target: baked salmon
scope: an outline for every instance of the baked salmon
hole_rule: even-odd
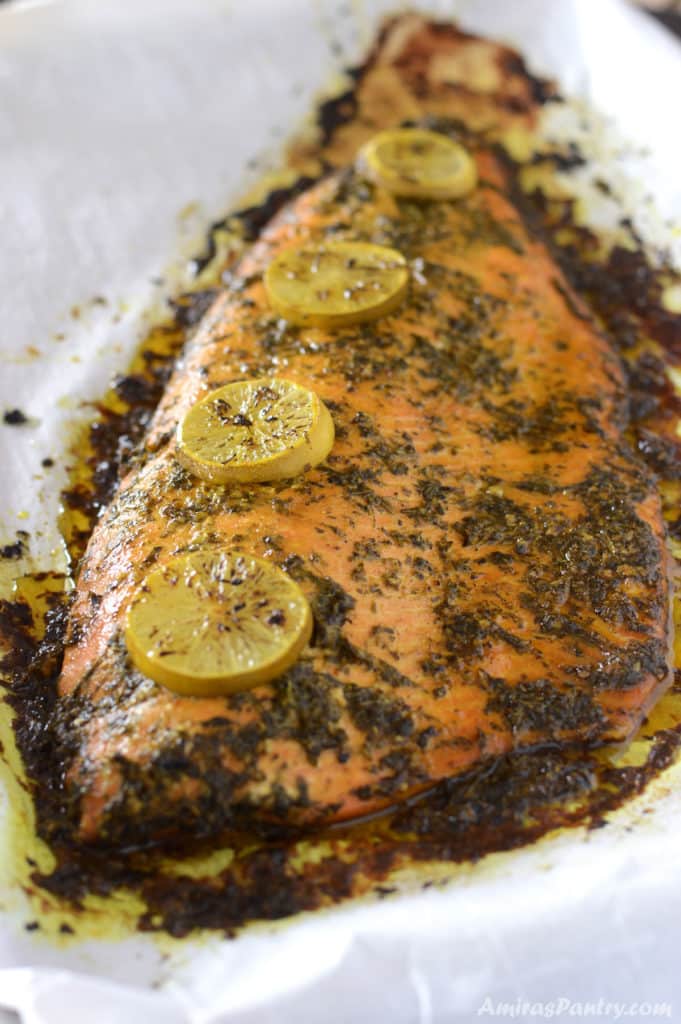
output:
[[[331,175],[293,201],[271,222],[214,304],[180,360],[152,422],[144,447],[92,534],[78,574],[59,689],[58,714],[62,739],[71,751],[65,785],[83,841],[142,843],[261,827],[315,827],[371,814],[512,750],[551,746],[593,746],[627,741],[670,679],[670,567],[657,483],[626,442],[627,392],[619,359],[512,198],[504,162],[492,150],[476,146],[478,186],[463,199],[423,202],[393,197],[370,185],[354,167]],[[227,697],[179,697],[133,667],[123,638],[125,614],[146,573],[184,552],[234,547],[270,560],[298,582],[314,610],[314,637],[294,666],[266,685]],[[176,457],[176,426],[198,398],[234,380],[277,375],[316,391],[333,415],[337,439],[326,461],[291,480],[238,486],[204,484],[181,467]],[[410,292],[397,310],[370,324],[332,329],[290,326],[270,310],[262,278],[271,259],[288,247],[348,239],[394,247],[409,260]]]

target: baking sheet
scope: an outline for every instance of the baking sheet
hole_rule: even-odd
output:
[[[252,0],[247,4],[225,0],[73,0],[39,4],[26,1],[0,7],[0,309],[0,406],[27,411],[31,425],[20,429],[0,426],[1,536],[30,529],[32,565],[44,568],[64,558],[54,523],[63,470],[43,471],[40,459],[61,452],[88,409],[80,403],[100,396],[114,370],[123,369],[146,324],[142,316],[182,281],[202,233],[275,155],[337,68],[360,58],[379,16],[401,6],[388,0]],[[90,1021],[189,1024],[383,1021],[426,1024],[491,1017],[501,1002],[516,1020],[569,1016],[592,1019],[652,1016],[681,1017],[674,939],[681,910],[679,791],[670,783],[600,831],[545,840],[530,849],[487,859],[448,887],[311,915],[282,926],[258,926],[231,942],[215,938],[160,944],[142,935],[57,946],[24,929],[35,914],[13,875],[0,798],[0,1004],[19,1010],[28,1024],[78,1024]],[[557,76],[566,91],[594,103],[635,146],[620,150],[603,146],[601,156],[615,176],[637,178],[636,209],[648,237],[680,241],[667,219],[681,216],[677,96],[681,96],[681,47],[659,27],[615,0],[462,0],[410,6],[438,13],[521,48],[533,70]]]

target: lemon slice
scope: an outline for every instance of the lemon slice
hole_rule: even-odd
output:
[[[293,664],[311,637],[312,617],[309,605],[299,586],[274,564],[247,554],[228,552],[198,552],[178,557],[148,575],[133,598],[127,614],[124,637],[133,663],[144,675],[180,694],[188,696],[218,696],[237,692],[274,679]]]
[[[401,129],[381,132],[368,141],[360,152],[359,163],[368,178],[395,195],[435,199],[458,198],[471,191],[477,183],[477,168],[474,160],[464,148],[444,135],[430,131],[414,129]]]
[[[407,292],[409,274],[405,258],[397,250],[369,243],[336,241],[317,246],[308,245],[285,250],[272,260],[265,273],[265,285],[270,303],[279,314],[291,323],[310,326],[331,327],[351,325],[376,319],[394,310]]]
[[[334,443],[334,425],[328,409],[313,391],[283,379],[260,378],[236,382],[217,389],[195,404],[180,423],[177,434],[177,459],[196,476],[213,483],[250,483],[287,479],[324,460]]]

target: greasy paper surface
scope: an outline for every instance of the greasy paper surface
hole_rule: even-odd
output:
[[[3,544],[19,528],[31,530],[33,563],[43,569],[60,557],[55,522],[62,469],[42,470],[40,460],[65,449],[75,419],[88,415],[79,402],[101,395],[113,371],[123,369],[144,327],[141,317],[182,275],[184,257],[195,252],[203,229],[224,212],[256,174],[248,162],[275,154],[339,66],[360,60],[379,16],[400,6],[388,0],[250,0],[249,4],[226,0],[70,0],[0,6],[0,308],[0,408],[21,407],[32,419],[28,428],[0,427],[0,526]],[[24,930],[34,911],[0,869],[0,1005],[20,1008],[29,1024],[76,1024],[93,1021],[186,1024],[292,1022],[433,1022],[475,1019],[485,1000],[536,1004],[559,1000],[674,1003],[681,833],[675,823],[681,804],[679,793],[651,794],[607,828],[587,835],[576,832],[512,854],[491,857],[446,888],[309,916],[287,925],[257,927],[231,942],[214,937],[159,947],[142,936],[58,948]],[[664,218],[681,215],[676,98],[681,94],[681,47],[657,26],[613,0],[445,0],[410,6],[461,19],[462,25],[520,47],[535,72],[557,76],[565,92],[589,99],[638,147],[651,153],[601,151],[614,176],[634,175],[638,215],[650,237],[668,237],[645,198],[651,193]],[[5,857],[0,793],[0,865]],[[520,1006],[514,1019],[531,1019]]]

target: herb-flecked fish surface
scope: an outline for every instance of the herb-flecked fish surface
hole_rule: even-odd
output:
[[[505,752],[543,745],[596,745],[627,740],[669,680],[669,566],[659,497],[654,480],[626,442],[627,395],[620,361],[510,197],[505,167],[492,151],[478,148],[478,187],[462,200],[421,202],[392,198],[351,170],[335,174],[300,196],[271,223],[208,314],[174,372],[151,426],[143,456],[125,478],[94,531],[80,568],[60,683],[59,722],[70,755],[66,783],[81,838],[113,843],[156,841],[254,826],[314,826],[372,813]],[[123,637],[124,613],[146,573],[185,551],[229,546],[270,559],[297,580],[313,607],[314,637],[296,665],[275,681],[227,698],[182,698],[141,675],[131,664]],[[290,481],[246,487],[210,486],[194,479],[176,462],[174,429],[196,399],[234,379],[281,376],[317,391],[333,414],[337,441],[325,462]],[[269,309],[262,278],[270,259],[287,246],[333,238],[367,241],[397,248],[411,261],[411,292],[397,311],[369,325],[331,330],[287,326]]]

